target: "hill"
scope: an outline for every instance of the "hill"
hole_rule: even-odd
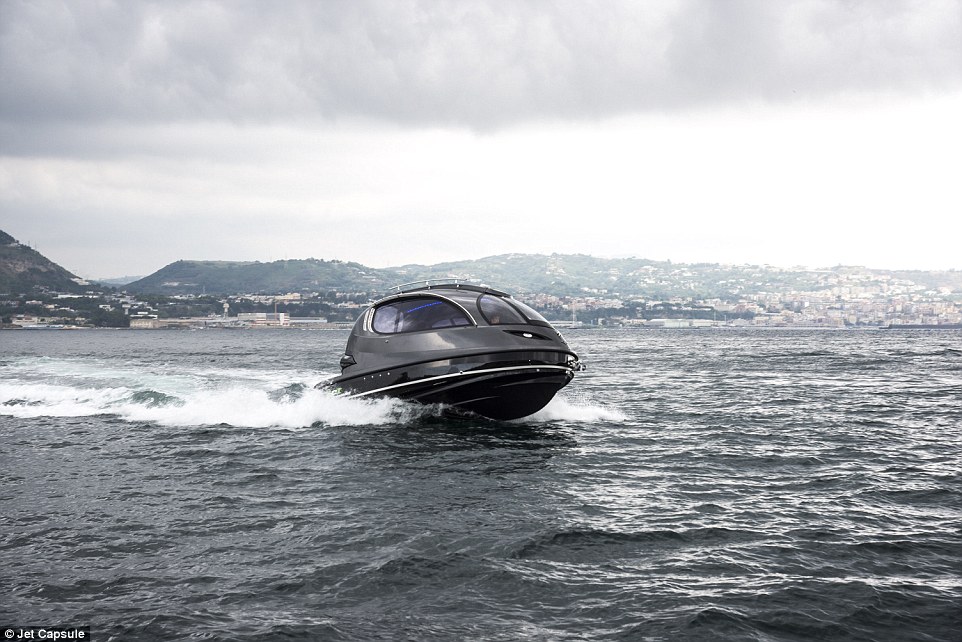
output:
[[[666,299],[674,297],[733,300],[746,296],[806,292],[826,292],[841,287],[882,289],[911,283],[927,290],[947,289],[962,294],[962,272],[892,271],[840,266],[818,270],[751,265],[685,264],[634,258],[606,259],[582,255],[505,254],[470,260],[427,265],[412,264],[378,270],[355,263],[312,259],[260,262],[179,261],[125,287],[130,293],[173,294],[274,294],[288,292],[345,292],[380,293],[394,285],[428,279],[455,278],[482,282],[520,295],[543,294],[562,296],[596,295],[620,298],[642,297]]]
[[[610,277],[613,270],[618,273],[627,273],[639,268],[658,265],[657,262],[640,259],[615,260],[597,258],[585,255],[506,254],[487,257],[481,259],[444,263],[433,265],[406,265],[390,269],[406,281],[413,281],[445,277],[482,281],[496,287],[519,293],[540,293],[562,296],[588,289],[606,289],[612,284]]]
[[[850,282],[857,277],[876,282],[911,282],[933,290],[945,288],[962,293],[962,271],[893,271],[841,266],[815,270],[801,267],[781,268],[766,265],[684,264],[635,258],[605,259],[582,255],[562,255],[508,254],[474,260],[431,265],[406,265],[390,269],[410,281],[446,276],[465,279],[478,279],[513,292],[552,295],[608,294],[623,297],[669,298],[678,297],[735,299],[748,294],[826,291],[838,287],[840,282]]]
[[[7,233],[0,231],[0,293],[9,294],[23,294],[48,290],[60,292],[82,292],[88,289],[88,283],[29,247],[20,243]]]
[[[132,293],[173,295],[178,294],[205,294],[216,295],[242,293],[271,294],[290,292],[322,292],[331,290],[367,292],[383,290],[395,282],[395,276],[388,271],[372,269],[356,263],[312,259],[283,260],[264,263],[258,262],[204,261],[181,260],[166,266],[157,272],[128,284],[123,289]]]

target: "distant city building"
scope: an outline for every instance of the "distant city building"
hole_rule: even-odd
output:
[[[252,313],[240,313],[236,316],[239,323],[257,326],[286,326],[290,325],[290,316],[286,313],[277,313],[256,312]]]

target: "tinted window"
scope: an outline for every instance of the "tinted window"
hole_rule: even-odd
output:
[[[479,298],[478,303],[482,313],[487,322],[492,325],[507,324],[524,324],[527,322],[518,311],[502,298],[486,294]]]
[[[512,300],[512,304],[521,310],[522,313],[531,321],[539,321],[546,324],[549,324],[544,317],[527,305],[516,300]]]
[[[402,300],[383,305],[375,310],[372,326],[377,333],[390,334],[404,332],[411,332],[441,328],[471,325],[470,321],[463,311],[448,302],[432,298],[421,297]]]

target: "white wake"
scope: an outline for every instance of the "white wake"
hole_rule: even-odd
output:
[[[240,427],[300,428],[320,423],[327,425],[373,425],[407,421],[419,415],[418,407],[387,399],[351,399],[312,387],[324,376],[316,373],[276,370],[192,368],[159,364],[149,369],[88,361],[42,359],[7,365],[0,386],[0,414],[23,418],[111,415],[138,422],[153,422],[163,425],[204,425],[227,424]]]

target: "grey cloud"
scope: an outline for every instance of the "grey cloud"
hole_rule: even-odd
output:
[[[895,94],[962,90],[962,2],[797,0],[789,2],[758,0],[650,2],[446,2],[440,1],[220,2],[4,2],[0,2],[0,117],[6,142],[15,145],[20,124],[93,123],[155,123],[223,120],[250,123],[366,118],[401,124],[462,126],[485,130],[530,120],[599,118],[638,111],[681,109],[744,100],[788,100],[854,92]]]
[[[787,99],[797,96],[816,97],[845,92],[879,92],[884,94],[953,91],[962,88],[962,2],[908,2],[808,1],[777,3],[736,0],[703,4],[700,11],[688,11],[674,24],[672,42],[667,58],[673,80],[682,87],[685,100],[712,101],[743,97]]]

